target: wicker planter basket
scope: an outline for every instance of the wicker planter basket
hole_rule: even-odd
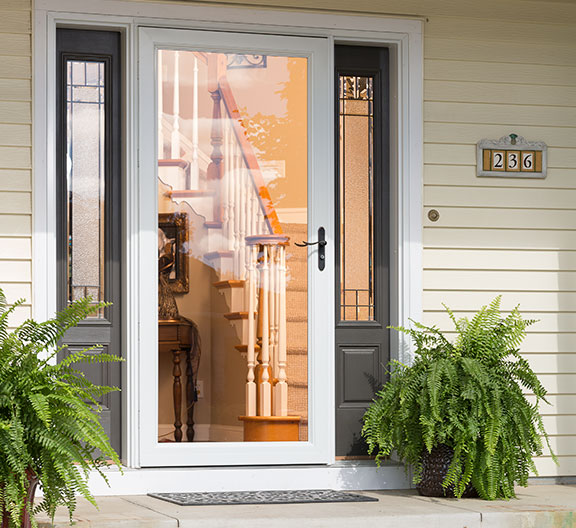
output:
[[[453,457],[454,453],[453,449],[446,445],[442,444],[434,447],[430,453],[425,450],[422,456],[422,480],[415,486],[420,495],[434,497],[454,497],[454,492],[453,488],[443,489],[442,484]],[[470,484],[462,496],[464,498],[479,497],[476,491]]]

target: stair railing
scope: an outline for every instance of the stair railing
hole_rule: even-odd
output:
[[[250,257],[248,287],[250,292],[249,309],[249,329],[247,353],[248,372],[246,390],[246,416],[288,416],[288,389],[286,369],[287,365],[286,338],[286,249],[290,239],[284,235],[267,234],[246,237]]]
[[[288,388],[286,370],[286,249],[290,239],[283,234],[280,222],[253,148],[246,134],[238,107],[224,70],[222,70],[217,87],[224,109],[224,151],[224,175],[224,182],[222,219],[224,235],[231,243],[234,256],[237,260],[234,265],[240,279],[246,281],[248,312],[247,374],[246,389],[246,416],[288,416]]]
[[[192,141],[180,136],[179,93],[179,57],[175,56],[175,79],[173,95],[174,116],[171,123],[160,123],[160,144],[163,145],[165,132],[171,132],[171,157],[187,157],[186,151],[192,147],[190,188],[200,188],[198,160],[202,154],[198,147],[198,60],[205,62],[208,68],[208,89],[213,103],[209,161],[206,172],[206,184],[213,193],[214,205],[211,227],[220,227],[225,251],[229,251],[233,259],[233,278],[245,281],[245,304],[248,314],[246,397],[246,416],[288,416],[288,396],[286,340],[286,250],[290,239],[284,234],[254,150],[247,136],[236,101],[226,76],[225,56],[213,54],[204,55],[196,53],[194,58],[193,109],[194,124]]]

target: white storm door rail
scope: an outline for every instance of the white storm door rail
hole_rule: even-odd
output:
[[[288,464],[328,464],[334,461],[334,222],[333,131],[333,87],[332,42],[330,38],[296,37],[196,30],[180,30],[156,28],[139,28],[139,50],[138,125],[139,259],[138,278],[140,294],[139,313],[139,351],[140,375],[139,413],[140,465],[144,467]],[[308,58],[308,212],[309,240],[315,240],[320,226],[326,229],[326,269],[318,271],[316,250],[309,250],[308,275],[309,440],[305,442],[204,442],[158,443],[157,415],[158,411],[157,246],[157,145],[157,49],[169,49],[254,54],[278,55]]]

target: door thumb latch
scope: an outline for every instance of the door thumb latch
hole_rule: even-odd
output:
[[[323,226],[318,229],[318,240],[314,242],[303,241],[300,243],[295,243],[296,246],[300,247],[304,247],[318,245],[318,269],[322,272],[325,268],[325,263],[326,259],[325,252],[325,246],[327,245],[327,241],[325,239],[325,230]]]

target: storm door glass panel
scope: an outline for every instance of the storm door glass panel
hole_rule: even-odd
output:
[[[339,189],[340,199],[340,320],[345,321],[374,321],[374,129],[374,115],[373,78],[368,76],[358,76],[340,75],[339,80],[339,115],[340,143],[339,147],[340,159]]]
[[[69,60],[66,63],[66,114],[67,132],[66,155],[67,209],[67,302],[89,296],[96,302],[102,301],[104,297],[104,245],[105,149],[105,62]],[[103,309],[92,316],[103,318]]]
[[[158,319],[159,353],[158,442],[307,441],[308,435],[307,249],[294,246],[294,241],[306,240],[308,231],[307,80],[308,59],[299,57],[168,50],[157,51],[158,223]]]

